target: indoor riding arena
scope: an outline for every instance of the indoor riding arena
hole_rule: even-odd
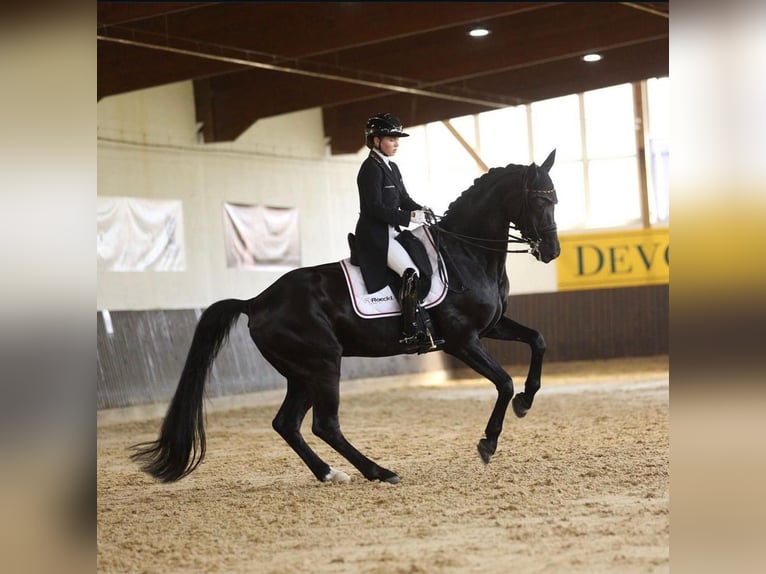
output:
[[[102,573],[329,573],[669,572],[669,144],[668,3],[462,3],[416,3],[125,3],[98,3],[97,569]],[[389,287],[371,294],[353,280],[352,232],[359,251],[361,210],[367,209],[361,166],[383,155],[378,169],[398,172],[416,209],[385,208],[424,214],[423,224],[413,216],[409,228],[429,249],[431,291],[415,316],[430,316],[420,350],[403,341],[405,296]],[[370,119],[393,113],[398,148],[388,155]]]

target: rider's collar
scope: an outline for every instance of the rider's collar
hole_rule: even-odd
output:
[[[380,158],[381,158],[386,165],[390,170],[390,158],[378,150],[374,148],[372,148],[372,152],[374,152]]]

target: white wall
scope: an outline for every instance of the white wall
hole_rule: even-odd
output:
[[[98,103],[98,195],[182,200],[183,205],[186,266],[185,272],[98,272],[97,309],[124,310],[168,309],[205,307],[216,300],[230,297],[249,298],[258,294],[280,276],[282,271],[249,271],[226,268],[222,208],[224,201],[300,208],[301,257],[304,267],[339,260],[349,255],[345,235],[355,227],[358,211],[356,173],[367,152],[363,147],[358,154],[331,156],[326,145],[320,108],[256,121],[236,142],[208,144],[198,143],[192,82],[183,82],[106,98]],[[418,201],[441,211],[480,174],[471,174],[434,194],[430,184],[433,175],[418,136],[423,130],[414,129],[412,138],[402,141],[396,161],[401,165],[410,194]],[[528,255],[508,255],[508,266],[512,294],[556,291],[556,265],[543,265]],[[360,125],[360,145],[363,139]]]
[[[302,264],[306,266],[340,260],[348,255],[346,234],[354,228],[359,208],[355,177],[364,154],[331,157],[326,148],[319,108],[257,121],[236,142],[221,144],[197,144],[192,82],[185,82],[106,98],[98,103],[98,195],[181,199],[184,212],[186,272],[98,272],[97,308],[115,310],[165,309],[205,307],[216,300],[229,297],[251,298],[271,284],[282,272],[227,269],[225,260],[222,205],[227,202],[299,207]]]

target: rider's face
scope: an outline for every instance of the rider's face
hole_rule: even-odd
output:
[[[392,156],[396,154],[398,147],[398,143],[399,137],[394,137],[386,136],[379,139],[379,150],[387,156]]]

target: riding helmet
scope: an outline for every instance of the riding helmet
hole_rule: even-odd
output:
[[[365,130],[365,135],[367,146],[372,149],[373,145],[372,141],[374,136],[383,137],[387,136],[392,137],[408,137],[409,134],[402,132],[403,128],[401,120],[392,114],[388,113],[380,113],[368,119]]]

